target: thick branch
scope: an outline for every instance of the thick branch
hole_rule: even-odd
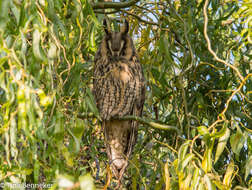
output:
[[[104,10],[100,10],[96,11],[98,10],[94,11],[94,13],[103,14],[107,15],[116,13],[122,11],[120,9],[116,9],[116,10],[108,12],[104,12]]]
[[[145,124],[151,127],[156,129],[167,130],[175,130],[179,135],[180,133],[180,132],[177,127],[163,124],[157,123],[153,121],[146,118],[143,118],[135,116],[125,116],[121,118],[117,118],[120,120],[133,120],[137,121],[142,124]]]
[[[178,128],[177,127],[163,124],[157,123],[152,120],[145,118],[143,118],[135,116],[123,116],[125,117],[115,118],[118,120],[132,120],[140,122],[138,123],[144,124],[156,129],[167,130],[173,130],[177,132],[179,135],[180,133],[180,132]],[[86,115],[79,114],[77,117],[80,119],[86,119],[92,117],[97,117],[94,114],[90,113]]]
[[[124,2],[99,2],[91,4],[93,9],[103,9],[112,8],[117,9],[126,8],[134,5],[141,0],[130,0],[132,1]]]

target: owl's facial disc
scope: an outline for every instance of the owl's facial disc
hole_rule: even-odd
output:
[[[110,39],[108,41],[109,50],[110,50],[112,56],[117,57],[121,56],[125,41],[122,38],[122,36],[120,32],[114,32],[113,34],[112,32]]]

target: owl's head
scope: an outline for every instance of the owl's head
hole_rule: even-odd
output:
[[[120,32],[117,32],[111,31],[110,27],[108,24],[106,19],[104,19],[103,22],[103,24],[105,32],[105,38],[107,43],[108,49],[112,56],[117,57],[122,56],[123,54],[123,49],[125,46],[127,39],[129,27],[128,21],[126,20],[125,20],[123,25],[120,29]]]

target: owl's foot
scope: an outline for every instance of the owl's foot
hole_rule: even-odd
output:
[[[123,165],[123,166],[119,171],[117,179],[118,179],[118,183],[116,189],[121,189],[121,181],[122,179],[128,164],[127,165],[127,161],[126,164]]]
[[[128,165],[129,164],[125,161],[126,162],[124,166],[120,169],[119,176],[118,180],[121,181],[122,178]]]
[[[123,167],[126,163],[126,160],[124,159],[116,159],[113,161],[113,165],[115,165],[115,166],[119,171],[122,167],[123,169]]]
[[[117,159],[113,161],[112,166],[112,170],[115,177],[120,181],[125,171],[128,164],[126,160],[124,159]]]

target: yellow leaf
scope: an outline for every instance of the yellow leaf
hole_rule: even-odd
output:
[[[168,168],[168,162],[166,162],[164,167],[165,181],[166,186],[166,190],[169,190],[170,188],[170,176]]]
[[[228,166],[223,180],[223,184],[229,187],[231,187],[232,177],[232,176],[234,172],[234,164],[232,161]]]

